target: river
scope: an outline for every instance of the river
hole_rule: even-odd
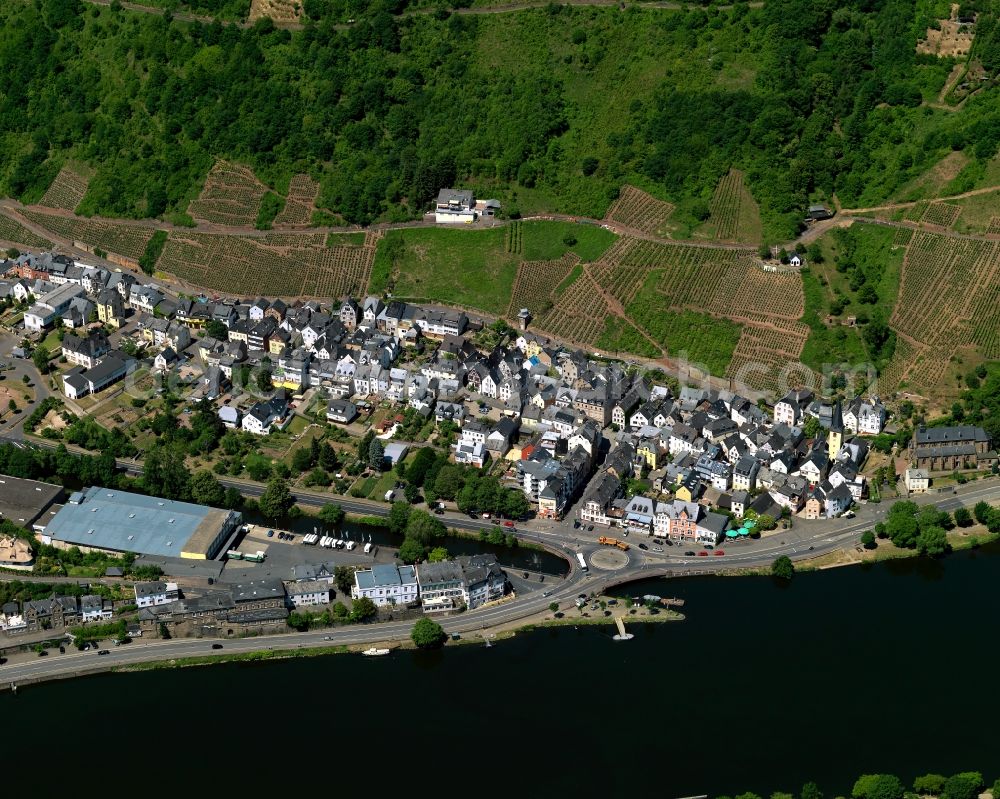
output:
[[[385,796],[422,795],[429,790],[475,795],[672,797],[798,790],[805,780],[815,780],[828,796],[847,794],[856,775],[878,771],[897,773],[908,785],[916,774],[977,769],[996,779],[1000,696],[991,683],[998,652],[1000,546],[939,561],[911,560],[798,575],[784,587],[767,578],[694,578],[629,586],[622,595],[651,592],[686,598],[685,623],[632,625],[635,640],[618,644],[604,627],[544,629],[487,647],[475,644],[435,653],[401,652],[379,659],[346,656],[97,677],[30,687],[0,697],[7,761],[26,774],[51,761],[40,744],[55,734],[78,749],[101,744],[101,765],[84,769],[101,778],[155,780],[158,790],[216,784],[258,795],[276,788]]]

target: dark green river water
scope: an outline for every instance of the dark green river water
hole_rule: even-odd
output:
[[[543,630],[489,647],[470,645],[436,653],[397,653],[378,660],[352,656],[95,677],[32,687],[0,697],[6,759],[24,775],[54,766],[52,745],[72,747],[77,764],[83,751],[104,752],[84,771],[122,778],[134,774],[161,793],[184,786],[192,796],[306,792],[363,797],[450,795],[681,797],[696,794],[791,791],[814,779],[829,796],[847,792],[858,773],[893,772],[909,783],[916,774],[981,769],[990,782],[1000,775],[1000,697],[992,678],[1000,652],[1000,549],[994,547],[936,562],[917,560],[799,575],[783,588],[767,578],[701,578],[630,586],[623,594],[652,592],[686,598],[686,623],[631,626],[636,639],[616,644],[606,628]]]

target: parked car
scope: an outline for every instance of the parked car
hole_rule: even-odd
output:
[[[439,515],[444,515],[445,511],[441,508],[439,507],[434,509],[434,514]]]
[[[515,524],[511,521],[504,521],[502,526],[509,528],[514,528]]]
[[[698,552],[698,556],[707,556],[708,554],[708,552],[704,550]]]
[[[592,532],[594,529],[594,525],[592,524],[587,527],[588,532]]]
[[[643,543],[641,543],[637,546],[642,550],[648,550],[648,546],[645,544]]]
[[[110,654],[110,650],[104,649],[98,651],[98,655],[106,655]]]
[[[661,553],[664,551],[661,547],[654,547],[653,550],[654,552]]]
[[[272,538],[274,535],[274,531],[272,530],[268,530],[267,532],[267,536],[268,538]]]
[[[725,551],[723,550],[716,550],[714,553],[715,556],[723,556],[725,555]]]
[[[689,551],[685,551],[684,555],[687,556],[694,556],[696,552],[692,551],[688,550]]]
[[[210,647],[214,650],[218,650],[223,648],[223,644],[219,643],[213,643]]]

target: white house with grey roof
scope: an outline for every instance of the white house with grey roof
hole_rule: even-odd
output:
[[[352,599],[366,597],[380,607],[409,604],[418,601],[419,589],[415,568],[411,566],[399,566],[388,564],[376,564],[370,569],[355,571],[355,584],[351,589]]]
[[[444,188],[439,191],[435,207],[435,221],[442,224],[469,223],[474,222],[476,217],[474,196],[471,191],[448,188]]]
[[[298,581],[286,583],[285,588],[288,599],[295,608],[328,605],[330,601],[330,583],[325,580],[310,580],[306,581]]]
[[[137,607],[142,608],[162,605],[179,599],[178,584],[161,581],[137,582],[133,588]]]

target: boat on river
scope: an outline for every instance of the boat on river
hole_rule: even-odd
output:
[[[372,647],[362,651],[362,655],[370,657],[383,656],[390,654],[391,649],[385,648],[380,648]]]

